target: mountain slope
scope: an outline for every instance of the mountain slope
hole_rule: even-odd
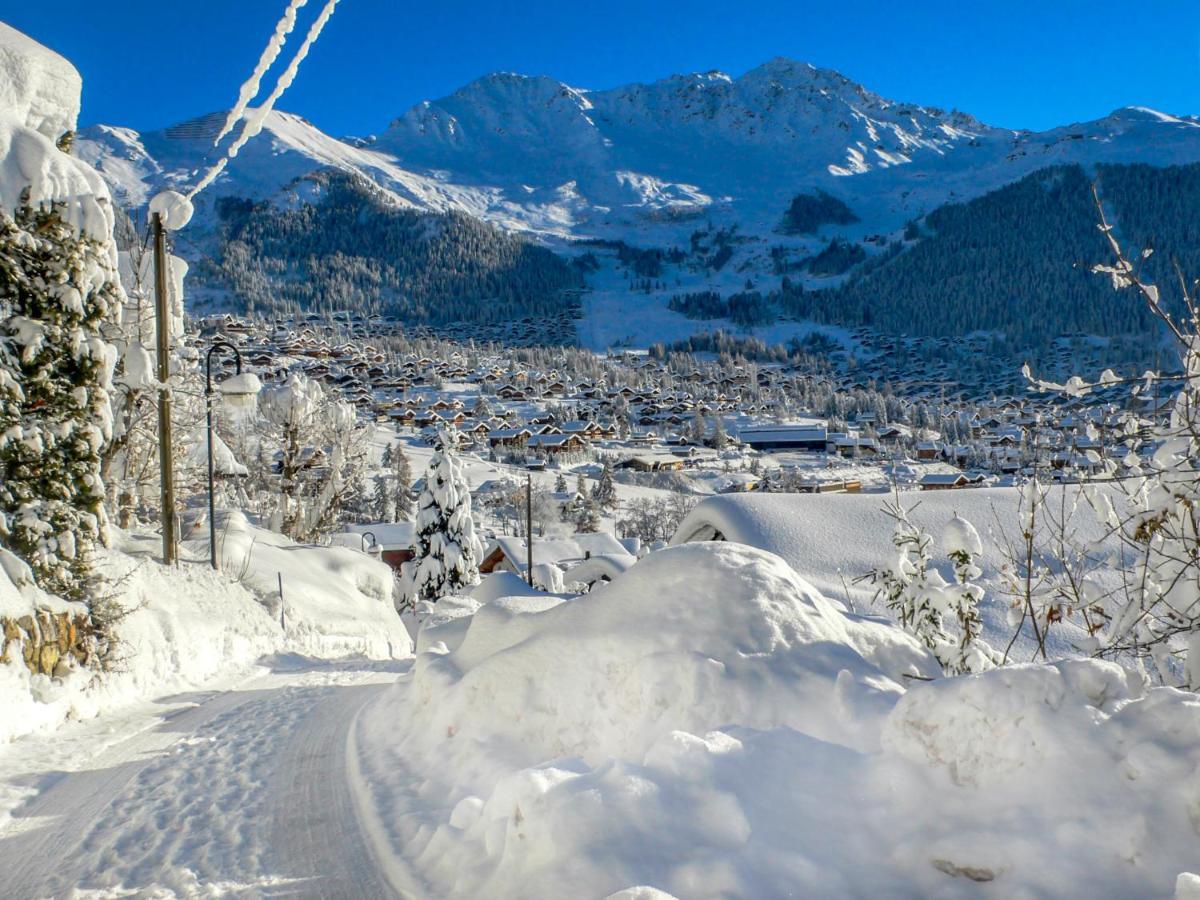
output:
[[[920,242],[904,239],[916,220],[941,221],[943,234],[957,207],[1049,169],[1077,167],[1085,184],[1102,165],[1138,163],[1161,167],[1200,163],[1200,122],[1132,106],[1095,121],[1039,132],[1016,132],[989,126],[968,115],[885,99],[837,73],[778,58],[736,78],[712,71],[599,91],[575,88],[549,78],[500,73],[479,79],[441,100],[420,103],[397,118],[376,138],[339,141],[301,118],[277,111],[200,200],[194,224],[180,236],[184,255],[222,265],[230,232],[216,205],[229,197],[287,211],[310,202],[303,190],[315,173],[339,172],[377,192],[391,207],[438,215],[461,214],[522,234],[568,256],[586,253],[592,297],[585,305],[591,318],[619,307],[624,337],[644,344],[638,322],[644,309],[657,332],[667,314],[676,328],[692,328],[667,305],[672,295],[713,291],[725,298],[748,290],[777,291],[785,274],[809,299],[737,307],[755,313],[773,309],[850,326],[870,322],[902,329],[917,327],[910,315],[927,301],[914,301],[901,273],[980,270],[980,277],[922,289],[941,298],[944,315],[919,326],[954,333],[1003,323],[978,309],[997,308],[1016,290],[1035,308],[1093,295],[1092,287],[1055,293],[1050,284],[1078,281],[1080,272],[1039,280],[1028,277],[1040,265],[1067,273],[1078,260],[1064,245],[1038,239],[994,254],[978,254],[948,238]],[[160,187],[192,184],[217,151],[212,144],[223,112],[144,135],[99,125],[79,133],[78,154],[98,167],[127,206],[139,207]],[[581,331],[602,347],[615,333],[593,322]],[[1088,201],[1086,196],[1064,195],[1053,217]],[[1091,320],[1088,315],[1059,317],[1064,328]],[[1017,192],[998,201],[1019,204],[1038,198]],[[385,298],[355,294],[355,302],[393,303]],[[1130,322],[1101,316],[1102,325]],[[656,259],[652,275],[641,262]],[[1041,263],[1020,257],[1042,253]]]
[[[205,290],[228,290],[244,308],[265,312],[288,310],[331,311],[350,309],[396,316],[411,322],[442,324],[453,322],[502,322],[531,315],[545,319],[571,312],[568,290],[580,285],[576,269],[551,252],[456,211],[438,216],[400,206],[367,180],[338,169],[327,169],[299,178],[288,187],[297,200],[289,209],[267,202],[225,197],[217,201],[221,253],[215,261],[205,260],[197,267],[196,280]]]

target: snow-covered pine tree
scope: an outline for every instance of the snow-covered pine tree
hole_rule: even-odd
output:
[[[414,499],[412,485],[412,475],[410,461],[400,444],[396,444],[392,450],[391,462],[393,477],[394,503],[394,511],[395,521],[408,521],[412,518]]]
[[[615,509],[617,501],[617,497],[611,461],[605,460],[602,467],[601,473],[593,490],[592,496],[602,509]]]
[[[711,439],[712,447],[719,451],[724,450],[728,444],[728,437],[723,420],[719,415],[714,417],[714,431]]]
[[[106,520],[100,453],[111,432],[110,386],[115,354],[99,333],[120,302],[121,287],[105,244],[70,227],[58,207],[33,209],[25,205],[12,216],[0,211],[0,541],[29,563],[41,587],[74,600],[87,598],[92,547],[106,537]]]
[[[482,559],[482,548],[475,533],[469,485],[454,451],[455,442],[448,432],[440,431],[435,439],[434,448],[426,473],[425,484],[419,497],[416,521],[417,539],[413,558],[402,567],[401,605],[410,608],[420,601],[433,601],[479,582],[479,564]]]
[[[588,495],[579,506],[575,523],[576,531],[580,533],[595,533],[601,530],[601,519],[600,510],[596,500]]]

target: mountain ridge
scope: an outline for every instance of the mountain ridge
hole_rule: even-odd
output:
[[[605,315],[605,303],[636,287],[644,305],[666,308],[671,294],[713,290],[724,296],[753,288],[767,290],[782,272],[807,291],[836,289],[883,253],[904,252],[912,224],[945,205],[965,203],[1053,167],[1147,164],[1162,167],[1200,162],[1200,121],[1136,106],[1123,107],[1103,118],[1035,132],[989,126],[966,112],[891,100],[832,70],[777,57],[736,77],[714,70],[599,90],[574,87],[547,76],[495,73],[479,77],[442,98],[412,105],[373,137],[343,140],[326,134],[302,117],[277,110],[198,203],[195,225],[180,236],[186,256],[220,259],[225,238],[214,204],[226,196],[289,209],[308,201],[300,187],[315,172],[335,169],[374,185],[394,206],[430,215],[464,214],[571,256],[591,253],[587,315]],[[142,134],[110,125],[81,130],[76,151],[105,174],[121,202],[138,209],[159,188],[188,186],[219,150],[211,144],[221,112]],[[628,262],[639,253],[598,251],[595,240],[608,247],[642,248],[670,261],[654,279]],[[796,227],[789,214],[828,207],[838,215]],[[613,330],[588,327],[596,342],[608,343]]]

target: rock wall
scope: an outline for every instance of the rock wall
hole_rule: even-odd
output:
[[[14,618],[0,617],[0,664],[15,662],[19,658],[32,673],[63,678],[70,671],[72,660],[80,666],[89,662],[92,626],[85,614],[62,612],[39,609],[30,614]]]

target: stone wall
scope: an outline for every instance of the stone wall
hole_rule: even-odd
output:
[[[77,664],[86,664],[89,659],[91,624],[85,614],[58,613],[40,609],[28,615],[12,618],[0,617],[0,664],[15,663],[19,657],[32,673],[63,678],[69,670],[72,657]]]

